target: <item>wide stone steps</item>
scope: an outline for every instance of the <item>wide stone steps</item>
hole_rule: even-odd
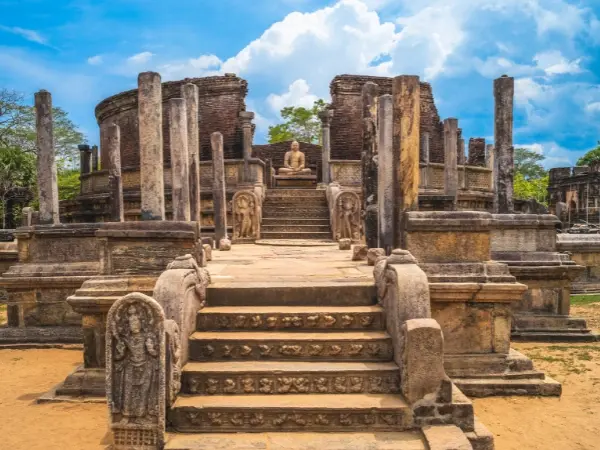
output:
[[[320,232],[310,231],[306,232],[298,231],[288,231],[282,232],[266,231],[262,232],[261,230],[261,239],[311,239],[322,240],[331,239],[331,231],[324,232]]]
[[[280,282],[274,280],[269,282],[251,282],[240,284],[223,284],[215,283],[208,286],[207,291],[207,304],[214,306],[314,306],[371,306],[376,304],[376,295],[373,281],[351,281],[343,280],[343,282],[327,281],[295,282],[290,281]]]
[[[308,207],[304,205],[299,205],[290,207],[282,206],[271,206],[263,209],[263,219],[273,217],[309,219],[309,218],[322,219],[329,219],[329,211],[328,207]]]
[[[182,390],[183,394],[206,395],[276,395],[299,394],[376,394],[399,393],[399,367],[394,362],[324,362],[272,361],[230,361],[228,362],[191,362],[185,365],[182,372]]]
[[[263,218],[262,223],[262,227],[274,225],[323,225],[329,227],[330,225],[330,220],[327,218],[316,219],[310,218],[283,217],[281,218]]]
[[[292,306],[226,307],[207,307],[199,311],[197,315],[197,331],[239,330],[252,331],[304,331],[371,330],[384,330],[385,326],[383,309],[377,305],[370,306],[342,307]]]
[[[378,331],[362,332],[356,331],[319,333],[287,332],[194,332],[189,339],[190,359],[194,361],[260,360],[284,360],[305,361],[318,360],[325,361],[329,360],[342,361],[390,361],[393,353],[391,338],[387,333]]]
[[[314,395],[308,394],[292,395],[250,396],[179,396],[169,412],[169,421],[173,429],[179,432],[250,432],[273,431],[300,431],[309,430],[313,432],[328,431],[403,431],[413,428],[411,409],[399,395],[383,394]]]
[[[326,233],[331,235],[331,229],[329,224],[320,224],[316,225],[300,223],[298,224],[265,224],[263,223],[261,227],[261,234],[268,233]]]
[[[327,207],[327,202],[326,198],[294,196],[288,197],[275,197],[267,196],[263,203],[263,207],[274,206],[301,205],[314,206]]]
[[[276,199],[281,198],[296,198],[300,197],[305,198],[326,198],[326,190],[306,189],[294,189],[276,188],[268,190],[266,198],[272,198]]]

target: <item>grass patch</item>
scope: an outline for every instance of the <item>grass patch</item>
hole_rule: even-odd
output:
[[[571,305],[581,306],[582,305],[587,305],[600,302],[600,294],[594,294],[592,295],[572,295],[571,298]]]

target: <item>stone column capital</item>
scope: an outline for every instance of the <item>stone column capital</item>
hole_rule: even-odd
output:
[[[318,115],[321,121],[323,127],[330,127],[332,118],[333,118],[334,114],[334,110],[332,109],[326,109],[318,113]]]
[[[252,126],[252,121],[255,117],[255,112],[243,111],[239,113],[239,118],[243,127],[249,126],[248,127]]]

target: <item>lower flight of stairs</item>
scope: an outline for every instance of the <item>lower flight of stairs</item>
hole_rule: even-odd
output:
[[[261,239],[306,239],[331,240],[331,232],[328,207],[325,190],[307,189],[272,189],[267,191],[267,195],[263,204],[261,234]]]
[[[166,449],[305,449],[427,449],[428,441],[415,425],[414,413],[400,393],[400,371],[393,359],[392,339],[385,330],[384,312],[375,300],[374,286],[361,282],[303,287],[268,285],[253,288],[239,287],[244,295],[232,295],[235,286],[210,287],[206,307],[197,313],[197,331],[189,337],[190,361],[183,367],[181,393],[168,413],[168,430],[172,433]],[[451,407],[473,425],[472,405],[457,389],[457,394]],[[242,441],[223,433],[251,433]],[[352,291],[346,303],[338,294]],[[354,439],[348,439],[347,433],[364,433]],[[475,432],[471,432],[474,442],[482,441]]]

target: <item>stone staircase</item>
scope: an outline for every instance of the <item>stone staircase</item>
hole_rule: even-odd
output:
[[[331,232],[328,208],[325,191],[313,189],[286,189],[279,188],[268,190],[263,206],[263,218],[261,228],[261,239],[296,239],[331,240]]]

